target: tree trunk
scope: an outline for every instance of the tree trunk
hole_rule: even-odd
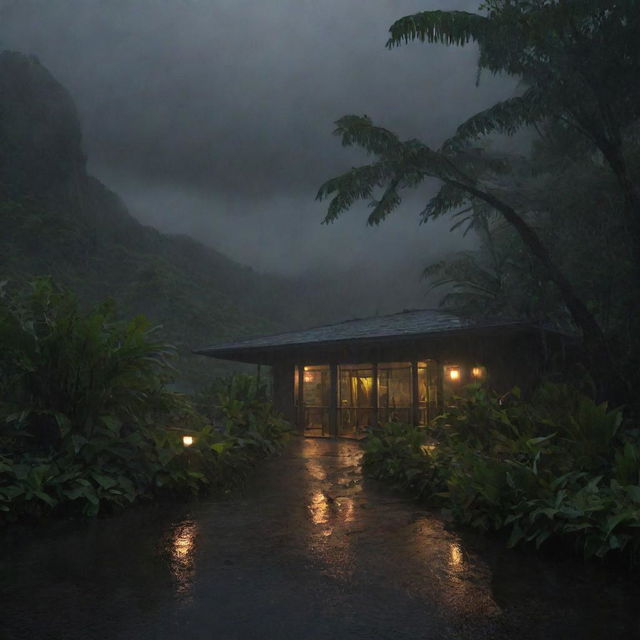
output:
[[[523,242],[544,267],[550,280],[557,286],[575,324],[582,333],[583,344],[598,391],[598,395],[616,403],[625,403],[629,397],[629,389],[614,363],[605,335],[595,317],[576,293],[573,287],[553,260],[549,252],[533,229],[512,207],[493,195],[474,186],[449,179],[444,180],[485,202],[500,212],[505,220],[515,228]]]
[[[598,145],[615,176],[622,192],[624,203],[624,217],[627,231],[631,239],[634,271],[634,276],[640,280],[640,192],[629,176],[628,167],[622,151],[621,145],[609,142],[599,141]]]

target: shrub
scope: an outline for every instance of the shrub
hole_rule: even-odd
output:
[[[157,332],[142,316],[127,322],[116,321],[114,304],[108,302],[86,312],[82,311],[75,297],[69,292],[55,287],[49,279],[36,279],[27,291],[0,298],[0,342],[3,346],[0,356],[0,412],[3,434],[20,443],[20,448],[39,451],[64,447],[63,440],[74,440],[78,444],[103,432],[119,433],[142,423],[152,423],[157,416],[173,409],[177,397],[166,390],[165,383],[171,378],[167,359],[173,354],[173,349],[156,338]]]
[[[622,414],[592,400],[567,386],[546,384],[541,387],[527,403],[522,400],[517,389],[507,396],[500,397],[485,389],[473,387],[429,428],[393,425],[376,430],[365,446],[364,468],[375,477],[387,479],[448,510],[458,522],[483,530],[504,531],[509,534],[509,545],[532,543],[539,547],[549,539],[570,541],[587,556],[603,556],[612,551],[625,550],[634,558],[640,546],[640,442],[636,433],[621,430]]]
[[[290,426],[274,408],[267,392],[266,384],[252,376],[239,374],[215,381],[210,388],[200,393],[195,400],[198,410],[209,417],[219,430],[231,438],[235,438],[246,446],[260,450],[264,454],[273,453],[286,436],[290,434]]]
[[[393,422],[386,425],[374,428],[370,432],[366,442],[365,454],[363,458],[363,471],[370,476],[392,482],[398,488],[411,491],[420,497],[431,496],[439,485],[438,468],[430,452],[423,429],[401,423]]]
[[[168,359],[174,350],[156,338],[157,332],[141,317],[128,322],[118,321],[111,302],[83,312],[73,295],[54,286],[49,279],[38,279],[24,292],[0,297],[0,455],[0,516],[10,519],[53,512],[91,515],[162,494],[197,494],[215,487],[225,487],[241,481],[258,457],[274,452],[284,437],[286,425],[274,412],[262,391],[242,399],[247,383],[240,380],[223,383],[236,394],[219,403],[219,411],[228,413],[224,430],[215,430],[185,396],[168,391],[165,384],[172,378]],[[185,449],[181,439],[185,431],[194,437],[194,446]]]

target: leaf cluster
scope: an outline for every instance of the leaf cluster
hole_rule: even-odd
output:
[[[544,384],[529,401],[524,401],[516,388],[508,396],[498,396],[478,386],[472,386],[428,429],[404,425],[390,425],[379,429],[367,440],[363,465],[371,476],[384,479],[451,513],[457,522],[485,531],[505,532],[510,546],[532,544],[538,547],[551,542],[570,545],[585,555],[602,557],[613,552],[623,552],[636,563],[640,549],[640,441],[638,433],[622,428],[622,413],[592,400],[567,385]]]
[[[117,320],[113,303],[105,303],[83,311],[74,296],[48,279],[36,279],[25,290],[5,291],[0,299],[0,341],[4,347],[0,355],[0,516],[4,519],[67,513],[91,516],[162,495],[197,494],[219,487],[230,487],[242,481],[258,459],[278,450],[288,427],[267,400],[264,390],[245,378],[225,382],[234,394],[219,397],[216,412],[226,415],[224,428],[215,429],[187,397],[166,389],[172,375],[168,360],[174,350],[155,337],[156,331],[141,317],[128,322]],[[186,432],[195,439],[194,447],[184,448],[181,437]]]

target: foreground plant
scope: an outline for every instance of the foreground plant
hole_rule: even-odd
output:
[[[637,433],[621,429],[622,415],[564,385],[543,385],[529,402],[524,402],[516,389],[507,399],[475,386],[428,429],[404,425],[392,425],[379,428],[365,445],[364,468],[370,475],[388,480],[452,514],[456,521],[484,531],[505,531],[510,546],[530,543],[538,547],[549,540],[570,542],[585,555],[602,557],[614,551],[623,551],[636,561],[640,547],[640,438]]]
[[[264,428],[260,420],[270,411],[266,407],[255,417],[250,406],[246,412],[255,428],[246,428],[231,416],[228,430],[215,430],[185,396],[168,391],[166,384],[172,379],[168,360],[174,350],[156,338],[157,332],[141,317],[125,323],[116,319],[114,305],[107,303],[83,312],[72,294],[58,288],[45,278],[34,281],[27,291],[2,296],[0,303],[0,457],[0,516],[9,519],[55,512],[91,515],[163,494],[197,494],[210,489],[235,484],[242,480],[258,458],[276,450],[283,438],[287,425],[272,412]],[[186,431],[192,436],[195,445],[186,449],[181,438]]]

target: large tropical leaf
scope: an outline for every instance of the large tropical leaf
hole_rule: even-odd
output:
[[[387,47],[392,48],[413,40],[451,45],[463,45],[471,41],[477,41],[483,38],[491,27],[490,21],[485,17],[477,14],[461,11],[438,11],[422,12],[401,18],[390,27],[390,37],[387,43]]]

